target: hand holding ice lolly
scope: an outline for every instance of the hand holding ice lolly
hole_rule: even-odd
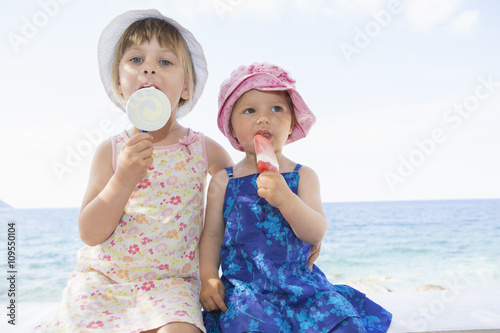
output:
[[[161,91],[153,87],[140,89],[132,94],[127,103],[126,108],[127,115],[132,124],[143,132],[151,131],[155,131],[163,127],[169,120],[171,113],[171,106],[168,97]]]
[[[273,147],[271,143],[268,139],[261,135],[255,135],[254,139],[254,143],[257,160],[258,169],[260,173],[267,171],[279,172],[279,166]]]

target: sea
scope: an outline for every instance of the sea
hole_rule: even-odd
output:
[[[476,200],[412,201],[328,203],[323,204],[330,225],[321,247],[320,257],[314,262],[328,277],[332,283],[350,284],[366,292],[420,290],[424,288],[500,289],[500,199]],[[0,269],[3,276],[0,283],[0,303],[8,302],[9,278],[14,271],[17,302],[57,302],[77,261],[77,250],[84,246],[78,235],[78,208],[42,209],[22,209],[0,208]],[[8,240],[15,241],[15,253],[8,253]]]

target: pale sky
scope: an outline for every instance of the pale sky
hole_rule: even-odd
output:
[[[364,0],[223,0],[115,1],[27,0],[23,1],[4,1],[0,15],[2,79],[0,85],[2,106],[0,128],[0,199],[17,208],[42,207],[79,207],[86,187],[92,155],[98,142],[127,128],[127,118],[108,100],[99,77],[96,52],[99,35],[112,18],[129,9],[155,8],[178,21],[192,32],[204,48],[210,74],[204,93],[195,109],[181,121],[183,125],[202,132],[221,143],[237,161],[243,156],[233,149],[216,126],[217,96],[220,84],[238,65],[256,62],[270,62],[286,68],[297,81],[298,90],[318,119],[307,138],[286,147],[283,153],[293,160],[315,169],[321,181],[323,201],[367,201],[500,198],[500,43],[500,3],[496,1],[448,0],[404,0],[400,1]]]

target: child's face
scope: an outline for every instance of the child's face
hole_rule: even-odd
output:
[[[170,50],[159,45],[158,40],[155,38],[148,42],[138,45],[133,45],[126,50],[119,64],[119,91],[127,102],[133,93],[142,88],[153,86],[162,91],[168,97],[172,107],[172,111],[176,110],[180,99],[187,99],[189,95],[183,67],[177,56]]]
[[[237,139],[246,152],[254,152],[253,139],[256,134],[260,134],[270,139],[275,151],[280,150],[292,132],[292,114],[288,100],[284,91],[266,91],[250,90],[242,95],[235,104],[231,116],[232,136]]]

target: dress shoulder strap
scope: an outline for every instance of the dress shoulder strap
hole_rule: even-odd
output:
[[[294,171],[294,173],[298,173],[302,166],[301,164],[296,164]]]
[[[229,179],[233,179],[233,167],[231,166],[226,168],[225,168],[227,172]]]

